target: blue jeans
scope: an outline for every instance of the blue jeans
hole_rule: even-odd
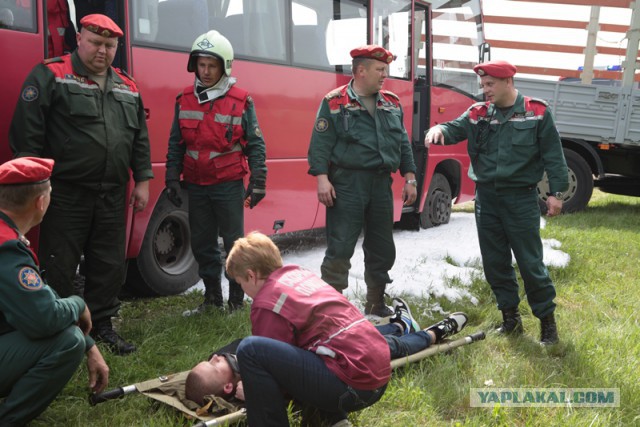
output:
[[[290,397],[306,406],[317,408],[321,413],[322,418],[331,423],[347,418],[347,413],[360,410],[371,405],[379,400],[386,389],[386,385],[375,390],[357,390],[347,385],[328,369],[322,358],[314,353],[274,339],[263,337],[251,336],[243,339],[238,348],[237,353],[246,401],[248,425],[252,427],[267,426],[288,426],[287,404]]]
[[[429,347],[432,343],[431,338],[427,332],[422,330],[411,334],[403,335],[400,329],[396,324],[390,323],[382,325],[377,325],[376,328],[384,337],[389,347],[390,351],[391,359],[401,358],[418,352]]]

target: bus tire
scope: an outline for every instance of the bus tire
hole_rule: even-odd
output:
[[[565,148],[564,153],[568,168],[569,187],[564,195],[562,213],[570,213],[584,210],[588,204],[593,193],[594,183],[592,171],[586,160],[579,154],[572,150]],[[546,203],[547,197],[546,193],[549,189],[548,180],[546,175],[538,186],[539,196],[539,203],[542,214],[546,214],[547,210]]]
[[[448,223],[450,219],[452,206],[452,197],[451,188],[449,183],[445,176],[439,173],[434,173],[429,188],[420,217],[420,226],[425,229]]]
[[[199,282],[198,265],[191,251],[191,242],[188,218],[188,199],[186,193],[183,189],[181,196],[183,203],[179,208],[172,204],[165,195],[161,196],[150,219],[138,257],[129,261],[126,284],[135,294],[143,296],[160,296],[180,294]]]

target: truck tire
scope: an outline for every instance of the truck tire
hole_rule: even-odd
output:
[[[594,184],[592,172],[590,166],[584,158],[574,151],[565,148],[563,151],[569,171],[569,187],[564,195],[562,213],[570,213],[584,210],[588,204],[592,195]],[[546,194],[549,190],[548,179],[545,173],[543,180],[538,184],[539,202],[541,211],[544,215],[547,211],[546,204],[547,196]]]
[[[434,173],[429,188],[420,217],[420,226],[425,229],[448,223],[450,219],[452,206],[452,199],[451,188],[449,183],[445,176],[439,173]]]
[[[173,295],[181,293],[193,286],[199,281],[198,266],[191,251],[190,232],[188,218],[187,194],[183,191],[181,195],[183,202],[181,207],[176,207],[163,195],[158,202],[150,219],[138,258],[129,261],[126,286],[136,294],[142,296]]]

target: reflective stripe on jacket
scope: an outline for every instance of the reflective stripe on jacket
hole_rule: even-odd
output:
[[[247,143],[242,125],[242,116],[247,102],[248,92],[242,89],[232,86],[224,97],[219,98],[212,102],[200,104],[193,93],[193,86],[189,86],[178,99],[179,109],[178,121],[183,143],[187,146],[183,162],[183,174],[185,181],[201,185],[208,185],[241,179],[248,173],[248,167],[246,157],[243,150]]]

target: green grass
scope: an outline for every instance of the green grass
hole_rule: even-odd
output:
[[[640,425],[640,249],[640,199],[595,193],[587,211],[548,220],[542,236],[562,242],[561,250],[572,256],[569,266],[550,270],[557,287],[557,315],[561,344],[544,349],[537,344],[539,324],[525,303],[521,305],[526,333],[523,337],[508,339],[489,333],[485,341],[459,348],[450,354],[436,355],[395,372],[386,393],[379,403],[349,417],[354,424],[360,426],[621,426]],[[118,327],[122,334],[139,345],[139,351],[125,358],[104,353],[111,370],[110,388],[126,385],[187,369],[205,357],[213,349],[250,333],[248,309],[229,315],[214,313],[200,317],[182,318],[181,312],[196,305],[201,297],[197,293],[183,296],[126,301],[122,308],[123,322]],[[83,367],[49,408],[31,426],[190,426],[195,423],[172,409],[140,395],[133,395],[92,407],[87,402],[87,375]],[[506,407],[470,408],[470,388],[483,388],[488,380],[496,387],[620,388],[620,408],[512,408]],[[479,302],[476,306],[467,301],[453,303],[443,299],[436,301],[446,310],[466,311],[470,317],[469,333],[479,330],[490,331],[500,319],[488,286],[481,278],[476,278],[469,289]],[[439,319],[425,316],[433,300],[410,298],[422,326]]]

